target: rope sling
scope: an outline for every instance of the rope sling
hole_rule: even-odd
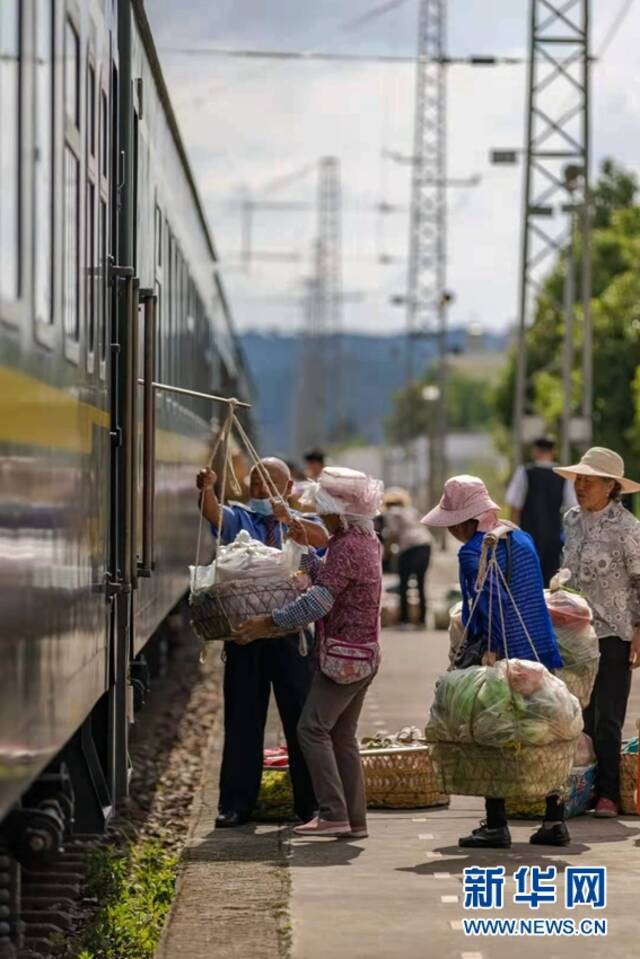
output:
[[[224,509],[227,498],[227,487],[230,486],[236,495],[240,495],[242,490],[235,471],[232,455],[232,442],[235,432],[251,463],[251,467],[257,471],[272,499],[282,505],[289,515],[289,506],[284,496],[277,488],[236,413],[239,403],[234,397],[227,401],[228,411],[221,431],[215,443],[207,465],[207,469],[212,469],[219,452],[222,451],[222,468],[220,485],[219,508],[219,519],[215,535],[215,554],[218,555],[222,540],[224,521]],[[194,573],[191,586],[193,594],[196,586],[202,546],[202,534],[204,522],[204,507],[205,495],[203,490],[200,499],[199,521],[194,563]],[[306,656],[308,652],[308,645],[304,628],[299,629],[299,655]],[[281,544],[284,539],[282,522],[278,521]],[[206,642],[200,656],[202,663],[206,658]],[[215,589],[215,565],[213,587]]]
[[[574,740],[561,740],[541,746],[523,743],[516,732],[516,741],[512,746],[498,747],[477,742],[474,737],[474,727],[477,717],[478,688],[470,712],[469,729],[472,741],[468,743],[442,740],[432,742],[433,755],[441,774],[445,791],[453,794],[476,795],[493,795],[496,789],[506,798],[534,798],[562,789],[572,767]],[[502,526],[484,536],[478,575],[474,587],[475,594],[460,646],[466,642],[475,613],[486,585],[489,585],[487,651],[492,652],[493,626],[498,620],[507,672],[510,664],[509,643],[505,620],[505,602],[510,602],[536,662],[541,662],[533,640],[513,595],[509,582],[498,561],[497,553],[498,545],[510,532],[510,527]],[[519,718],[515,717],[516,730],[519,725]]]

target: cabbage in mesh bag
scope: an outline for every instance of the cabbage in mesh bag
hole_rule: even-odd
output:
[[[579,702],[567,689],[564,683],[539,664],[518,660],[502,660],[494,666],[478,667],[451,671],[438,680],[430,717],[425,733],[428,741],[474,743],[496,747],[520,745],[540,745],[574,739],[582,729],[582,716]]]

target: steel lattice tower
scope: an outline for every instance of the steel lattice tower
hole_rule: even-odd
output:
[[[342,315],[341,216],[340,161],[334,157],[324,157],[319,160],[317,206],[317,234],[313,250],[313,274],[308,283],[304,306],[304,327],[301,345],[302,349],[295,418],[295,447],[299,454],[308,445],[322,445],[340,439],[344,430],[343,377],[341,349]]]
[[[589,434],[591,430],[592,398],[592,336],[590,310],[591,288],[591,228],[589,183],[590,163],[589,73],[590,69],[589,26],[589,0],[530,0],[529,67],[522,242],[520,276],[517,374],[514,401],[514,461],[522,460],[523,418],[527,410],[527,383],[526,332],[530,317],[533,297],[550,265],[550,258],[572,247],[574,236],[581,253],[581,274],[578,291],[581,308],[583,355],[583,394],[582,413]],[[570,367],[572,342],[568,342],[569,355],[565,358]],[[572,305],[568,315],[565,306],[565,317],[573,316]],[[590,446],[590,434],[582,439]]]
[[[408,345],[407,379],[411,380],[415,374],[412,361],[412,336],[428,333],[437,337],[438,349],[438,376],[440,396],[436,406],[436,423],[431,445],[430,492],[432,500],[443,480],[446,469],[446,311],[446,145],[446,0],[420,0],[418,18],[418,38],[415,92],[415,107],[408,273],[406,302]]]

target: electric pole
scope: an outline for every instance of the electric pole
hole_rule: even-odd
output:
[[[568,307],[566,296],[573,296],[572,253],[575,243],[581,252],[581,272],[577,295],[581,304],[583,389],[580,443],[591,445],[593,396],[591,301],[590,118],[589,74],[590,70],[590,0],[530,0],[528,91],[519,301],[516,383],[513,414],[513,457],[515,465],[522,461],[523,430],[527,406],[527,370],[526,337],[533,297],[551,257],[566,250],[567,276],[564,310],[567,327],[564,350],[565,404],[563,419],[563,448],[568,449],[571,420],[571,392],[567,364],[571,361],[572,345],[566,339],[570,335],[573,303]]]
[[[304,326],[301,341],[301,357],[297,396],[295,423],[295,446],[299,454],[306,445],[324,446],[327,442],[340,439],[345,427],[342,341],[341,193],[340,162],[336,157],[324,157],[319,160],[317,204],[317,235],[314,245],[313,277],[308,281],[304,309]]]
[[[407,380],[414,376],[411,337],[421,333],[435,333],[437,338],[438,399],[434,402],[435,424],[432,445],[432,459],[429,465],[429,494],[431,503],[435,502],[446,476],[446,388],[447,306],[450,298],[446,292],[446,196],[447,182],[446,145],[446,0],[420,0],[418,18],[418,38],[415,89],[414,141],[412,171],[410,227],[406,309],[408,363]]]

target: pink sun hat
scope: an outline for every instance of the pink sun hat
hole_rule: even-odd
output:
[[[458,475],[446,480],[442,497],[438,505],[429,512],[421,521],[424,525],[448,528],[454,526],[471,519],[478,519],[482,526],[485,519],[495,522],[500,507],[492,500],[484,483],[479,477],[468,475]]]

